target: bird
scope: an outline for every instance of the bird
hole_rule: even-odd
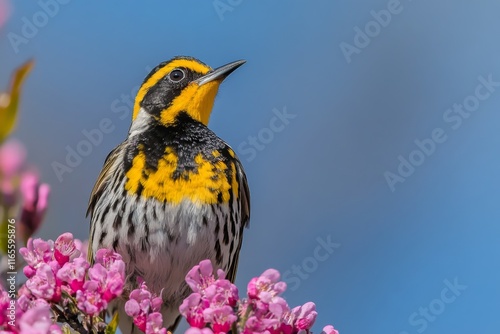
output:
[[[246,174],[234,149],[207,127],[217,92],[222,81],[246,61],[238,60],[214,69],[193,57],[179,56],[159,64],[145,78],[137,93],[133,107],[132,120],[126,139],[109,153],[91,193],[87,213],[90,217],[89,259],[93,259],[98,249],[107,248],[119,253],[126,265],[125,294],[138,286],[138,280],[143,280],[151,291],[162,297],[163,303],[161,310],[165,328],[173,332],[180,321],[179,305],[191,292],[184,279],[191,268],[204,259],[210,259],[215,269],[224,269],[229,280],[234,283],[245,228],[250,224],[250,194]],[[119,314],[119,327],[123,333],[141,333],[130,317],[124,313],[125,298],[118,300],[114,310]]]

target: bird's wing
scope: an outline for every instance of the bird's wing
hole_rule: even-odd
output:
[[[122,144],[111,151],[106,158],[105,162],[101,171],[94,186],[90,197],[87,211],[86,216],[90,215],[91,224],[90,229],[90,236],[88,252],[88,259],[91,264],[93,264],[92,243],[92,236],[94,227],[93,216],[93,211],[97,202],[101,196],[104,190],[109,184],[114,174],[115,163],[118,157],[120,152],[122,152]]]
[[[236,168],[238,180],[239,188],[239,198],[241,202],[241,211],[240,215],[241,219],[240,224],[240,236],[237,247],[236,251],[236,255],[228,270],[227,277],[225,277],[234,283],[238,266],[239,259],[239,255],[242,245],[244,228],[249,227],[250,213],[250,194],[247,179],[244,171],[240,161],[236,161]]]
[[[245,227],[249,227],[250,215],[250,193],[246,175],[244,171],[240,161],[237,161],[236,165],[236,169],[238,174],[240,188],[239,186],[239,198],[241,198],[241,221]]]

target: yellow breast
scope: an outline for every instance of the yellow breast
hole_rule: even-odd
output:
[[[161,202],[177,204],[186,199],[195,203],[204,204],[229,203],[231,192],[235,199],[238,193],[238,184],[236,176],[236,167],[234,162],[227,162],[220,158],[220,151],[212,151],[214,159],[210,161],[199,154],[194,157],[195,168],[184,169],[179,176],[178,157],[171,147],[166,147],[164,156],[159,160],[156,168],[147,167],[145,148],[141,145],[138,150],[138,154],[133,159],[131,168],[126,173],[127,178],[125,187],[129,194],[133,194],[148,198],[153,198]],[[230,151],[230,155],[234,157],[234,152]]]

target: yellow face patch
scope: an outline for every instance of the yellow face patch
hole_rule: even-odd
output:
[[[160,117],[161,123],[165,125],[172,124],[180,111],[184,111],[194,119],[208,126],[209,119],[220,82],[218,81],[213,81],[200,86],[196,83],[190,83],[172,102],[171,106],[161,112]]]
[[[174,69],[180,67],[188,68],[203,74],[207,74],[211,69],[211,68],[195,60],[191,59],[186,59],[180,58],[172,61],[160,69],[149,78],[143,84],[140,88],[137,94],[134,105],[133,115],[132,119],[135,120],[139,112],[140,108],[140,103],[144,98],[149,89],[156,84],[160,80]]]
[[[138,154],[133,159],[131,167],[126,174],[127,178],[125,188],[131,195],[140,193],[142,197],[149,198],[153,198],[161,202],[165,202],[173,204],[177,204],[186,199],[199,204],[208,204],[225,203],[229,202],[231,190],[234,197],[237,198],[238,190],[238,185],[236,177],[236,167],[233,161],[228,165],[224,162],[220,160],[215,163],[207,160],[200,154],[196,155],[194,160],[197,165],[196,169],[192,171],[185,171],[179,177],[175,178],[173,176],[176,171],[178,160],[177,156],[170,147],[166,148],[164,156],[158,162],[157,170],[153,170],[146,167],[146,156],[144,152],[144,147],[140,146]],[[228,169],[232,171],[232,175],[231,180],[228,180],[227,174]],[[213,156],[220,155],[220,152],[214,151]]]

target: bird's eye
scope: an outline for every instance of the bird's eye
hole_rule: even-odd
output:
[[[183,70],[179,69],[174,69],[176,70],[171,71],[169,75],[169,77],[170,81],[174,82],[178,82],[185,78],[185,74]]]

